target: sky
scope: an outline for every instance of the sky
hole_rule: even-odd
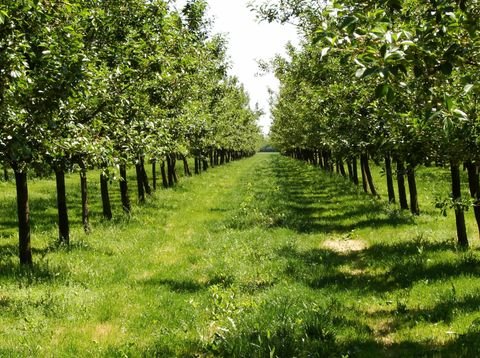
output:
[[[209,7],[208,14],[214,21],[213,32],[225,34],[228,41],[228,53],[232,66],[230,74],[238,77],[249,94],[252,108],[258,103],[259,107],[266,113],[260,120],[260,125],[264,133],[268,133],[271,120],[269,110],[269,88],[278,91],[278,82],[273,74],[261,74],[257,60],[269,60],[277,54],[285,54],[285,46],[289,41],[295,44],[299,43],[295,27],[291,25],[269,24],[264,22],[259,23],[252,11],[246,6],[253,0],[208,0]],[[179,8],[184,4],[186,0],[177,0]]]

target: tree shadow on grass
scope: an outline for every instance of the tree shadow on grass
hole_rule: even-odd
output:
[[[67,277],[67,272],[61,267],[52,266],[48,261],[41,261],[37,262],[32,266],[23,266],[18,263],[16,258],[11,257],[7,259],[0,260],[0,279],[6,279],[10,281],[14,281],[20,285],[27,286],[48,282],[52,282]]]
[[[301,252],[290,246],[285,246],[277,251],[277,255],[289,259],[286,274],[314,289],[333,288],[341,290],[355,290],[363,292],[382,293],[410,287],[422,280],[436,281],[464,275],[480,277],[480,259],[469,256],[461,256],[455,261],[432,263],[427,260],[427,253],[452,252],[452,242],[426,242],[418,243],[409,241],[394,245],[377,244],[358,252],[339,253],[326,248],[320,248]]]
[[[204,282],[188,278],[189,279],[183,279],[179,278],[175,279],[169,278],[155,277],[141,281],[144,285],[159,286],[163,286],[167,287],[170,291],[178,293],[193,293],[201,291],[207,289],[212,286],[215,285],[223,287],[227,287],[233,285],[234,278],[230,276],[220,275],[215,275],[208,280]]]
[[[255,225],[266,225],[273,228],[278,227],[284,227],[302,233],[346,233],[358,228],[377,228],[387,226],[410,225],[413,221],[412,217],[397,210],[391,210],[385,203],[359,191],[353,184],[341,177],[324,172],[305,163],[291,160],[280,156],[275,156],[268,162],[257,169],[257,177],[262,178],[270,178],[270,181],[259,181],[252,186],[253,196],[253,203],[246,213],[239,213],[230,225],[234,227],[245,227]],[[262,217],[270,217],[270,220],[258,220],[253,213],[260,213]]]

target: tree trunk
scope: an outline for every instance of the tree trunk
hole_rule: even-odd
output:
[[[363,154],[364,167],[366,179],[367,179],[368,185],[370,189],[370,191],[374,196],[378,196],[377,192],[374,185],[373,180],[370,169],[369,164],[368,154]]]
[[[221,150],[220,151],[220,165],[226,164],[225,163],[225,154],[223,149]]]
[[[9,180],[9,176],[7,166],[5,165],[3,169],[4,173],[3,172],[4,176],[4,180],[7,181]]]
[[[321,169],[325,169],[323,157],[323,151],[320,150],[318,154],[318,160],[319,166]]]
[[[395,196],[392,169],[391,162],[391,158],[389,154],[385,154],[385,169],[386,173],[387,185],[389,201],[391,203],[396,203]]]
[[[126,165],[124,164],[120,164],[120,185],[121,199],[123,211],[127,214],[131,214],[131,205],[128,190],[128,185],[127,174]]]
[[[214,161],[213,152],[211,149],[209,152],[210,167],[213,168],[215,166]]]
[[[157,181],[156,164],[156,160],[152,160],[151,162],[152,170],[152,180],[153,190],[156,191],[157,187]]]
[[[469,187],[471,196],[474,201],[474,212],[478,230],[480,235],[480,198],[479,181],[479,177],[477,165],[471,161],[467,161],[465,165],[467,169],[468,175]]]
[[[27,176],[26,172],[19,172],[15,169],[15,175],[17,198],[17,213],[18,217],[19,239],[19,254],[20,264],[32,266],[33,262],[32,261],[31,240],[30,235],[30,227],[29,206],[28,193]]]
[[[172,156],[172,172],[174,183],[177,184],[178,182],[178,178],[176,172],[176,157],[174,156]]]
[[[173,187],[174,183],[173,178],[173,173],[171,169],[172,165],[171,164],[171,159],[170,155],[167,155],[166,157],[167,167],[167,171],[168,185],[169,187]]]
[[[165,162],[166,161],[162,160],[161,165],[161,169],[162,183],[164,187],[164,188],[168,188],[168,181],[165,166]]]
[[[200,173],[199,161],[197,156],[195,156],[194,163],[194,171],[196,175],[199,175]]]
[[[362,181],[363,189],[365,193],[368,193],[368,186],[366,174],[365,169],[364,157],[365,156],[361,155],[360,160],[360,164],[362,177]]]
[[[404,174],[405,176],[405,168],[403,160],[396,159],[397,169],[397,181],[400,206],[402,210],[408,210],[409,208],[407,200],[406,192]]]
[[[184,172],[185,176],[191,176],[191,173],[189,168],[188,161],[187,157],[184,154],[182,157],[184,168]]]
[[[81,193],[82,207],[82,222],[85,233],[90,233],[91,229],[90,230],[89,219],[88,194],[87,179],[87,173],[86,168],[82,168],[80,172]]]
[[[416,184],[415,173],[415,167],[412,163],[408,163],[407,166],[407,176],[409,188],[410,198],[410,207],[411,213],[415,215],[419,215],[420,214]]]
[[[104,172],[103,171],[100,175],[101,197],[102,197],[103,217],[108,220],[111,220],[112,218],[111,204],[109,194],[109,187],[108,178]]]
[[[204,158],[202,159],[203,165],[203,171],[207,171],[208,169],[208,161]]]
[[[347,176],[345,171],[344,164],[342,159],[339,159],[338,162],[340,173],[342,176],[346,178]]]
[[[352,163],[350,159],[347,159],[347,165],[348,175],[349,179],[353,182],[353,170]]]
[[[178,182],[178,179],[175,171],[176,161],[173,154],[171,155],[167,155],[167,163],[168,181],[168,185],[173,188],[174,184]]]
[[[324,170],[326,171],[330,171],[330,166],[328,152],[326,151],[324,151],[323,154]]]
[[[452,198],[455,204],[455,214],[458,244],[463,247],[468,247],[468,240],[467,236],[465,220],[463,207],[461,201],[461,191],[460,172],[458,163],[451,160],[451,166],[452,194]]]
[[[357,158],[355,155],[352,159],[352,165],[353,179],[353,183],[358,186],[359,184],[358,171]]]
[[[149,183],[148,178],[147,172],[145,168],[145,157],[143,156],[140,157],[140,162],[142,174],[141,179],[142,177],[142,183],[145,191],[147,195],[151,195],[152,194],[152,190]]]
[[[138,199],[140,203],[144,203],[145,201],[145,194],[143,182],[143,173],[140,162],[139,162],[135,164],[136,171],[137,189],[138,195]]]
[[[58,219],[59,231],[59,242],[68,245],[69,243],[69,223],[67,206],[66,197],[65,178],[65,174],[63,168],[56,168],[55,171],[56,180],[57,198]]]

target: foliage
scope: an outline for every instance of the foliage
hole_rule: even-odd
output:
[[[226,42],[221,36],[212,34],[205,14],[206,4],[203,0],[190,0],[181,11],[172,10],[165,0],[134,0],[111,2],[101,0],[41,1],[24,0],[0,3],[0,161],[9,164],[15,172],[24,174],[31,168],[48,173],[50,168],[59,173],[80,168],[84,171],[99,166],[107,174],[114,166],[143,163],[145,156],[153,161],[186,156],[204,157],[218,152],[228,160],[254,154],[259,137],[258,112],[250,108],[247,94],[238,81],[227,74]],[[19,224],[20,240],[26,249],[31,250],[29,241],[28,200],[19,200]],[[68,217],[59,197],[59,226],[65,229],[61,236],[68,237]],[[22,189],[22,198],[29,197],[25,179],[16,182]]]
[[[374,1],[306,1],[289,0],[261,4],[256,8],[260,16],[269,21],[296,21],[304,39],[298,49],[290,47],[287,59],[278,58],[272,62],[272,67],[281,82],[280,94],[273,100],[274,123],[272,127],[272,138],[285,153],[293,153],[297,151],[328,152],[334,160],[348,160],[361,154],[370,156],[375,160],[393,157],[395,162],[408,162],[407,172],[412,176],[417,164],[449,163],[454,174],[460,162],[474,162],[478,169],[478,73],[480,66],[479,7],[477,1],[469,2],[448,0]],[[455,205],[459,220],[459,242],[466,245],[468,240],[461,240],[463,210],[459,205]],[[462,201],[456,189],[452,189],[452,201]],[[478,177],[470,179],[478,188]],[[479,191],[472,187],[472,197]],[[456,188],[456,177],[451,184]]]

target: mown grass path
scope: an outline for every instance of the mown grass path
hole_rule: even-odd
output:
[[[11,184],[3,184],[3,217],[0,246],[0,356],[236,356],[240,357],[341,356],[471,356],[479,351],[480,259],[477,245],[469,252],[457,252],[453,241],[454,228],[451,216],[445,219],[433,210],[416,219],[362,193],[341,178],[321,172],[316,168],[273,154],[261,155],[209,171],[201,176],[183,180],[175,190],[159,190],[143,207],[136,207],[131,219],[105,223],[96,218],[92,235],[84,236],[79,229],[73,233],[72,248],[54,246],[55,228],[51,221],[37,214],[33,240],[36,266],[33,272],[20,270],[16,265],[15,242],[9,217],[12,204]],[[33,206],[48,213],[53,182],[37,181],[31,184]],[[422,185],[444,188],[449,184],[441,184],[442,173],[430,170],[420,175],[433,181]],[[74,203],[79,197],[70,195],[74,223],[78,218]],[[76,176],[69,179],[69,193],[76,193]],[[93,199],[98,193],[98,186],[91,185]],[[423,207],[433,205],[423,196]],[[93,210],[99,211],[98,203],[93,200]]]

